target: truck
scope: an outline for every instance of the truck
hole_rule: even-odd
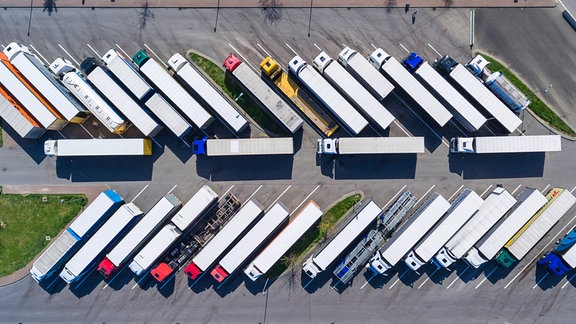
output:
[[[313,59],[312,64],[329,82],[333,86],[337,89],[369,119],[377,125],[383,130],[387,129],[395,119],[394,117],[374,96],[341,65],[336,63],[326,52],[322,51]]]
[[[330,137],[339,127],[332,117],[315,101],[305,89],[301,88],[283,68],[275,60],[270,57],[266,57],[260,64],[261,69],[265,75],[269,78],[270,83],[275,86],[278,90],[300,110],[319,131],[327,137]]]
[[[113,138],[109,139],[97,138],[95,139],[69,139],[47,140],[44,144],[44,153],[48,156],[64,157],[83,156],[150,156],[152,153],[152,143],[150,139],[142,138]]]
[[[144,50],[140,50],[134,55],[132,60],[139,68],[139,70],[152,85],[169,101],[178,109],[195,125],[201,129],[206,129],[213,123],[214,119],[171,75],[165,68],[156,61],[148,56]]]
[[[43,126],[38,123],[13,97],[0,86],[0,118],[14,129],[19,136],[25,139],[35,139],[41,137],[46,131]]]
[[[346,128],[349,131],[354,135],[357,135],[368,126],[368,121],[335,89],[312,67],[307,64],[300,56],[295,56],[289,63],[289,70],[309,91],[315,95],[315,98],[319,100]]]
[[[268,272],[287,252],[313,225],[317,223],[323,213],[317,204],[312,199],[298,215],[297,214],[275,239],[271,241],[249,265],[244,271],[250,280],[255,281],[260,277]]]
[[[458,63],[448,56],[444,56],[438,63],[438,68],[446,74],[450,80],[471,97],[475,101],[500,124],[507,133],[512,133],[521,125],[522,120],[517,116],[489,90],[473,75],[462,64]]]
[[[450,140],[450,153],[473,153],[477,154],[498,153],[519,153],[542,152],[554,152],[561,151],[561,135],[528,135],[524,136],[500,136],[478,137],[455,137]]]
[[[574,229],[569,232],[556,244],[554,249],[545,255],[542,259],[538,261],[538,265],[540,265],[550,272],[558,276],[562,276],[567,272],[576,268],[576,248],[574,248],[576,241],[576,229]]]
[[[442,127],[447,124],[452,117],[451,113],[421,84],[392,56],[387,53],[382,49],[378,48],[369,56],[369,60],[376,69],[381,72],[391,80],[421,107],[436,125]]]
[[[474,268],[478,268],[485,263],[491,260],[514,234],[547,202],[546,198],[542,193],[535,189],[531,188],[526,188],[520,194],[517,199],[517,203],[512,208],[505,217],[501,219],[491,230],[464,255],[464,260]]]
[[[193,141],[193,148],[194,154],[210,156],[232,156],[255,155],[281,155],[294,154],[293,138],[289,137],[283,138],[248,138],[226,139],[214,139],[204,138]]]
[[[413,154],[425,152],[424,137],[357,137],[355,138],[352,137],[348,138],[324,139],[317,139],[317,154],[339,155],[346,154],[397,154],[402,153]]]
[[[89,112],[54,76],[49,70],[27,47],[20,43],[12,42],[5,47],[3,51],[10,61],[20,72],[44,97],[68,122],[82,124],[89,116]]]
[[[221,283],[231,275],[260,249],[263,244],[273,238],[279,229],[287,222],[290,213],[287,208],[280,201],[269,209],[264,215],[240,241],[221,259],[216,267],[212,270],[210,274],[217,282]]]
[[[224,95],[221,90],[219,91],[208,81],[206,77],[191,64],[180,54],[176,52],[168,61],[168,65],[174,73],[175,78],[186,88],[194,93],[223,120],[225,124],[229,126],[235,133],[240,133],[248,127],[248,121],[237,111],[229,100]]]
[[[80,214],[70,225],[40,256],[33,264],[30,273],[33,279],[39,282],[49,277],[57,271],[65,261],[67,261],[96,231],[110,216],[118,210],[123,203],[123,199],[118,193],[113,190],[106,190],[99,194]]]
[[[143,213],[134,203],[128,203],[120,207],[98,230],[66,264],[59,276],[67,283],[70,284],[89,273],[95,263],[99,261],[102,256],[118,241],[131,226]]]
[[[128,125],[124,118],[119,115],[117,111],[100,96],[86,81],[75,68],[70,61],[63,58],[57,58],[50,66],[50,70],[59,77],[61,82],[76,98],[82,102],[106,129],[115,134],[122,134],[127,130]]]
[[[0,53],[0,83],[6,92],[10,93],[31,116],[43,127],[49,130],[61,130],[67,123],[63,116],[57,111],[52,106],[20,73],[9,61],[5,54]]]
[[[239,240],[255,220],[261,215],[264,208],[258,201],[252,199],[245,204],[232,218],[200,251],[197,255],[192,258],[192,262],[186,267],[184,271],[191,280],[196,280],[200,275],[206,271],[219,260],[223,253],[227,252],[231,246]]]
[[[402,61],[407,70],[413,74],[433,94],[442,99],[447,103],[446,107],[451,110],[455,119],[469,132],[476,132],[487,122],[487,118],[485,117],[444,78],[440,74],[437,70],[415,53],[411,53]]]
[[[421,267],[432,261],[434,256],[447,242],[473,215],[483,203],[483,199],[475,192],[469,189],[465,189],[453,202],[443,218],[438,222],[436,226],[423,237],[412,249],[407,255],[404,260],[406,264],[411,270],[416,271]]]
[[[135,69],[129,61],[123,57],[115,49],[111,49],[101,58],[109,70],[116,78],[139,102],[143,104],[169,129],[178,137],[182,138],[194,131],[194,129],[164,98],[153,89]]]
[[[139,250],[160,228],[181,206],[180,200],[172,194],[163,196],[130,231],[106,256],[100,263],[97,269],[107,280],[129,260],[131,256]]]
[[[516,202],[516,199],[503,187],[497,186],[484,201],[478,210],[466,224],[445,244],[436,255],[434,262],[438,268],[442,267],[447,268],[461,258],[505,215]]]
[[[480,55],[477,55],[465,65],[471,73],[484,82],[485,87],[486,86],[515,113],[518,113],[525,109],[532,101],[525,95],[501,72],[491,72],[486,67],[490,62]]]
[[[162,130],[162,126],[160,125],[136,102],[122,88],[103,68],[100,63],[94,57],[88,57],[81,64],[81,69],[87,76],[88,81],[97,88],[99,92],[111,102],[127,119],[131,121],[134,126],[140,130],[143,135],[149,137],[154,137]]]
[[[151,268],[158,259],[168,251],[170,247],[177,243],[183,234],[187,234],[199,220],[201,220],[208,210],[212,208],[218,197],[218,195],[208,186],[204,185],[171,219],[169,223],[162,228],[134,257],[129,267],[136,276],[145,275],[147,270]]]
[[[404,225],[400,229],[370,260],[368,266],[371,271],[375,274],[383,274],[396,265],[422,237],[426,235],[431,229],[440,219],[450,207],[450,203],[438,193],[434,193],[426,202],[422,204]]]
[[[359,235],[366,231],[369,226],[379,217],[382,211],[380,207],[371,200],[363,206],[359,212],[355,213],[351,219],[341,231],[326,245],[322,248],[320,252],[306,260],[303,265],[303,272],[309,277],[313,279],[319,274],[324,271],[353,243]]]
[[[496,255],[494,259],[499,266],[503,268],[508,268],[521,259],[533,248],[560,219],[576,202],[576,198],[566,189],[555,187],[550,190],[546,196],[547,201],[545,205],[512,237]]]

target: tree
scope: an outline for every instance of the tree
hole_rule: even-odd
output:
[[[265,22],[272,25],[277,25],[282,18],[282,9],[283,5],[280,1],[276,0],[259,0],[259,12],[263,17]]]

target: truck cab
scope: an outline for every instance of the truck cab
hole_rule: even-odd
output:
[[[303,265],[303,271],[311,278],[315,278],[322,270],[314,263],[313,258],[314,257],[311,257],[305,261]]]
[[[50,156],[57,156],[58,150],[57,140],[46,140],[44,144],[44,151],[45,155]]]
[[[378,274],[382,275],[387,271],[392,268],[382,257],[381,253],[377,252],[375,256],[372,257],[367,265],[367,267],[371,270],[376,274]]]
[[[206,143],[208,139],[209,138],[205,137],[203,138],[198,140],[194,140],[193,143],[193,153],[197,155],[206,155]]]
[[[406,57],[403,61],[404,65],[406,68],[410,73],[414,73],[420,66],[424,61],[424,60],[415,53],[412,53]]]
[[[338,140],[336,139],[318,139],[317,142],[317,150],[318,148],[317,154],[338,154]]]
[[[260,67],[263,72],[272,80],[276,79],[281,73],[282,70],[277,62],[270,57],[266,57],[260,64]]]
[[[556,276],[560,276],[564,275],[568,271],[572,269],[566,265],[563,261],[561,257],[553,252],[551,252],[546,255],[540,260],[538,261],[538,265],[544,266],[548,271],[556,275]]]
[[[390,56],[390,55],[380,48],[377,48],[368,58],[369,62],[377,69],[378,69],[379,71],[383,64],[387,61]]]
[[[474,140],[474,138],[469,138],[455,137],[450,140],[450,152],[453,153],[475,153]]]
[[[457,260],[453,258],[445,247],[439,251],[435,257],[433,262],[435,263],[438,268],[443,267],[443,268],[447,268],[455,262],[457,261]]]
[[[422,262],[420,259],[413,250],[411,250],[404,260],[406,264],[411,270],[416,271],[421,267],[425,265],[426,263],[427,262]]]
[[[323,51],[321,51],[314,59],[312,62],[313,66],[321,73],[323,73],[325,68],[332,62],[332,58],[328,56],[328,54]]]

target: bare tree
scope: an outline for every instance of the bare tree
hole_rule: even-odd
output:
[[[389,14],[393,11],[391,10],[396,7],[396,0],[386,0],[385,5],[386,13]]]
[[[140,30],[144,30],[146,28],[147,22],[151,19],[155,19],[155,15],[154,14],[150,9],[148,3],[148,1],[146,0],[142,7],[142,10],[138,13],[139,19],[139,26]]]
[[[282,10],[283,4],[278,0],[259,0],[259,10],[260,14],[264,17],[264,21],[269,24],[273,25],[277,25],[282,18]]]

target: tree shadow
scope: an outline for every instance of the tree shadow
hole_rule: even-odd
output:
[[[57,13],[57,9],[56,2],[58,0],[44,0],[43,7],[43,12],[48,12],[48,13],[50,17],[52,13]]]

